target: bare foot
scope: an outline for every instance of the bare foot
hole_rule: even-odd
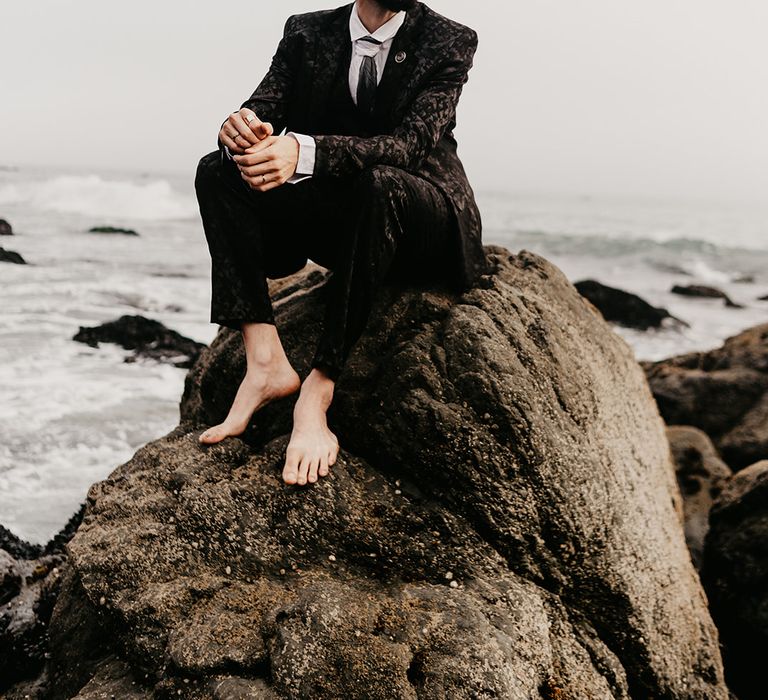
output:
[[[286,459],[283,471],[284,483],[302,485],[317,482],[318,476],[326,476],[329,472],[329,467],[335,463],[339,449],[337,437],[327,426],[326,413],[333,396],[334,382],[318,369],[313,369],[304,382],[293,412],[294,425],[286,452]]]
[[[236,395],[227,417],[223,422],[204,431],[199,437],[199,441],[204,444],[211,444],[219,442],[228,436],[239,435],[245,431],[253,413],[271,401],[294,393],[301,387],[301,381],[299,376],[287,360],[272,365],[253,367],[249,367]]]

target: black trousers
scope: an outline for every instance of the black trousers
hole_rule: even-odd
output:
[[[312,177],[295,184],[287,183],[263,193],[250,189],[234,163],[216,151],[201,158],[194,183],[212,263],[211,322],[239,330],[242,321],[275,323],[266,280],[287,276],[303,268],[309,259],[331,270],[322,332],[311,365],[322,369],[336,381],[352,347],[365,328],[375,294],[382,284],[392,281],[448,283],[449,251],[454,250],[455,225],[443,193],[423,178],[390,166],[374,166],[349,177]]]

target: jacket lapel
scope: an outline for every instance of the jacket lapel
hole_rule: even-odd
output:
[[[419,55],[417,38],[422,10],[421,4],[417,4],[415,8],[407,12],[405,20],[393,39],[381,79],[377,89],[374,111],[374,118],[378,121],[386,122],[391,120],[394,112],[399,107],[409,91],[407,87],[409,78],[413,73],[416,66],[421,62],[423,57]]]
[[[349,20],[353,3],[338,8],[338,12],[329,25],[328,30],[316,33],[314,42],[313,59],[310,73],[314,78],[311,89],[311,97],[309,103],[309,114],[314,115],[323,114],[325,105],[333,87],[333,81],[337,78],[340,63],[349,68],[352,48],[349,32]]]

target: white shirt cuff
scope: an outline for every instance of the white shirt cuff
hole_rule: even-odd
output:
[[[314,171],[316,146],[314,138],[308,135],[289,132],[285,135],[294,137],[299,144],[299,156],[296,170],[293,176],[286,181],[287,183],[294,184],[312,176]]]
[[[232,155],[229,149],[226,145],[222,144],[226,155],[231,161],[233,159]]]

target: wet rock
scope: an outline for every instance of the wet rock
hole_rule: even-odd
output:
[[[768,324],[761,324],[728,338],[721,347],[709,351],[688,353],[655,362],[641,362],[662,416],[668,425],[688,425],[696,427],[707,433],[724,461],[735,471],[768,456]]]
[[[728,683],[740,700],[762,700],[765,696],[763,669],[768,641],[768,528],[768,460],[763,460],[742,470],[733,476],[713,505],[710,516],[710,530],[706,537],[702,577],[710,602],[711,611],[720,631]]]
[[[765,295],[757,298],[760,301],[768,301],[768,294]]]
[[[72,516],[64,528],[44,547],[27,543],[10,533],[6,528],[0,527],[0,694],[9,689],[12,684],[33,678],[40,673],[46,662],[49,642],[48,627],[61,585],[62,576],[66,568],[66,545],[82,519],[84,507]],[[45,687],[45,682],[33,681],[31,687]],[[36,698],[38,694],[27,688],[26,693]]]
[[[589,279],[579,281],[574,284],[579,293],[591,302],[601,313],[606,320],[613,323],[642,330],[660,327],[665,319],[669,318],[678,323],[684,323],[670,315],[666,309],[653,306],[638,296],[620,289],[610,287],[594,280]]]
[[[23,257],[19,253],[5,249],[0,246],[0,262],[4,262],[18,264],[27,264]]]
[[[700,568],[705,536],[708,529],[709,512],[714,501],[731,475],[731,470],[720,458],[706,433],[690,426],[669,426],[667,432],[676,468],[677,480],[683,497],[686,541],[695,567]]]
[[[225,414],[245,368],[241,335],[224,327],[187,376],[180,427],[150,444],[88,491],[86,515],[68,547],[71,570],[50,624],[59,649],[88,618],[113,647],[123,650],[133,672],[154,683],[155,697],[212,697],[339,698],[641,698],[726,699],[717,637],[681,528],[682,506],[663,423],[632,351],[553,264],[532,253],[486,247],[495,271],[463,296],[437,289],[382,288],[370,323],[338,383],[328,421],[343,447],[330,475],[310,486],[288,486],[280,479],[294,402],[281,399],[258,412],[245,436],[205,448],[196,441],[201,428]],[[323,308],[323,271],[297,274],[274,289],[276,317],[287,353],[302,374],[309,365]],[[76,694],[97,672],[71,674],[94,656],[95,641],[49,664],[59,697]],[[240,679],[222,686],[214,685],[224,676]]]
[[[108,322],[95,327],[81,327],[72,339],[96,347],[102,342],[115,343],[126,349],[135,351],[133,355],[125,360],[132,361],[141,357],[149,358],[184,368],[191,367],[205,345],[185,337],[158,322],[139,315],[125,315],[116,320]]]
[[[727,294],[717,288],[705,285],[694,284],[688,285],[675,285],[671,288],[671,292],[679,295],[700,297],[709,298],[719,298],[724,300],[726,306],[736,308],[744,308],[743,305],[733,302]]]
[[[11,226],[9,222],[4,219],[0,219],[0,235],[13,235],[13,231]]]
[[[120,234],[125,235],[136,236],[140,235],[135,231],[136,230],[117,227],[109,226],[97,226],[89,229],[89,233],[112,234]]]

